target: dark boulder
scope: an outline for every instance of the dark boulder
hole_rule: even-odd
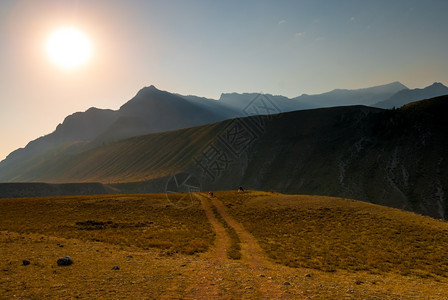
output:
[[[22,263],[24,266],[30,265],[31,262],[28,260],[23,260]]]
[[[74,261],[73,260],[73,259],[68,256],[65,256],[65,257],[58,259],[57,262],[58,266],[67,266],[72,265]]]

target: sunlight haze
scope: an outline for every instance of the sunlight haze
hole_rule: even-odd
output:
[[[142,87],[153,85],[160,89],[175,93],[219,99],[221,93],[238,92],[261,92],[290,97],[327,92],[337,88],[346,89],[358,89],[398,81],[410,88],[423,88],[435,82],[448,83],[448,40],[446,36],[448,1],[439,0],[419,1],[406,0],[386,1],[323,0],[311,1],[192,1],[44,0],[1,0],[0,5],[0,119],[1,133],[0,161],[12,151],[43,135],[51,133],[66,116],[92,107],[117,109],[136,94]],[[58,36],[50,38],[59,28],[74,28],[80,33]],[[67,43],[60,40],[76,41],[66,49]]]
[[[47,53],[50,59],[55,63],[63,67],[70,68],[74,68],[85,64],[91,58],[91,44],[87,37],[81,32],[75,28],[71,27],[61,28],[54,31],[47,40],[46,47]]]

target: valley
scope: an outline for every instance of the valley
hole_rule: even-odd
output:
[[[448,110],[448,96],[441,97],[415,102],[398,109],[386,110],[363,106],[334,107],[232,119],[210,124],[164,132],[140,135],[103,144],[99,146],[74,152],[72,147],[64,147],[15,163],[8,159],[1,163],[0,172],[0,197],[18,197],[92,194],[165,193],[168,180],[178,174],[189,174],[194,177],[203,190],[229,190],[242,185],[251,189],[270,191],[274,190],[282,193],[345,197],[407,210],[434,217],[444,219],[447,213],[446,191],[448,187],[447,174],[448,151],[447,120],[444,116]]]

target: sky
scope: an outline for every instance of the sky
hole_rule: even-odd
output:
[[[364,88],[398,81],[410,88],[422,88],[436,82],[448,85],[448,17],[448,0],[257,0],[159,0],[0,0],[0,160],[16,149],[39,137],[50,133],[70,114],[93,107],[116,109],[132,98],[142,87],[153,85],[160,89],[186,95],[195,95],[217,99],[224,92],[257,92],[294,97],[304,94],[318,94],[338,88],[351,89]],[[91,45],[91,58],[83,65],[69,69],[54,64],[45,52],[46,42],[55,29],[71,26],[84,33]]]

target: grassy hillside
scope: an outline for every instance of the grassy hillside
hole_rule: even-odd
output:
[[[258,192],[215,192],[216,196],[222,200],[232,214],[259,240],[261,245],[271,259],[288,266],[313,268],[329,272],[334,272],[341,269],[356,271],[362,270],[374,274],[394,272],[404,275],[414,275],[422,277],[448,277],[448,262],[444,258],[448,253],[448,224],[425,217],[402,211],[348,199],[313,196],[288,196],[274,193]]]
[[[220,123],[164,133],[139,136],[105,144],[91,150],[77,154],[56,155],[49,159],[41,159],[37,162],[33,160],[30,164],[25,164],[21,170],[14,170],[5,175],[0,179],[5,180],[9,177],[13,177],[15,181],[25,182],[30,181],[59,182],[87,182],[98,181],[107,183],[116,182],[129,182],[142,181],[148,179],[167,176],[187,168],[193,163],[192,158],[226,123]]]
[[[48,299],[77,298],[83,299],[100,298],[171,299],[175,298],[200,299],[220,298],[231,299],[349,298],[354,299],[447,299],[446,287],[448,283],[448,266],[446,259],[448,252],[448,224],[437,220],[393,209],[347,199],[311,196],[295,196],[253,191],[247,192],[215,192],[215,198],[205,194],[158,194],[0,199],[0,258],[0,295],[5,298],[44,298]],[[68,255],[74,260],[73,266],[57,267],[56,259]],[[191,197],[194,205],[180,208],[172,203],[185,196]],[[232,241],[237,241],[239,258],[228,257],[234,246]],[[23,265],[23,260],[29,261],[30,265]]]

